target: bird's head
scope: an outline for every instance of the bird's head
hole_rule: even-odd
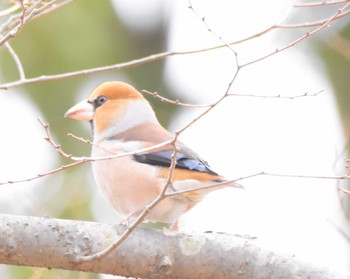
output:
[[[117,81],[110,82],[106,82],[98,86],[87,99],[82,101],[74,106],[66,112],[65,117],[71,118],[92,123],[94,131],[94,137],[95,141],[100,141],[100,140],[115,136],[139,125],[146,124],[151,124],[158,123],[158,121],[153,110],[148,102],[143,96],[143,95],[130,85],[126,83]]]

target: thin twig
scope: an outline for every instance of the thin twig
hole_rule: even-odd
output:
[[[285,47],[278,48],[274,51],[267,54],[263,56],[253,60],[241,65],[241,67],[245,67],[254,63],[259,62],[279,53],[297,44],[314,35],[323,29],[327,27],[328,27],[329,23],[331,22],[338,17],[338,16],[342,14],[342,12],[350,6],[349,2],[340,9],[331,17],[324,23],[319,27],[315,29],[310,32],[308,32],[302,36],[290,43],[284,46]]]
[[[168,197],[185,194],[185,193],[199,191],[207,190],[224,186],[228,184],[234,183],[238,181],[245,180],[255,177],[260,176],[270,176],[277,177],[292,178],[292,179],[296,178],[301,179],[299,178],[306,179],[316,179],[339,180],[346,180],[350,179],[350,175],[346,174],[346,175],[333,176],[313,175],[288,174],[275,173],[273,172],[260,171],[260,172],[255,173],[237,178],[232,180],[229,180],[218,183],[205,186],[197,187],[190,189],[168,193],[164,196]],[[344,188],[339,188],[339,190],[345,193],[350,194],[350,191],[343,189]]]
[[[192,0],[188,0],[189,5],[188,7],[204,24],[209,32],[211,32],[217,39],[223,43],[223,46],[227,48],[233,52],[236,57],[237,57],[237,55],[236,51],[232,48],[232,44],[228,43],[224,40],[222,36],[218,35],[217,32],[212,29],[208,24],[205,17],[200,15],[195,9],[191,1]]]
[[[10,42],[5,42],[5,44],[4,44],[7,49],[12,57],[15,63],[19,73],[20,80],[22,80],[22,81],[26,79],[24,70],[21,62],[18,56],[14,50],[9,43]]]
[[[28,182],[51,175],[65,170],[76,166],[84,163],[88,162],[87,160],[85,161],[79,161],[75,162],[65,165],[59,167],[50,171],[41,173],[31,177],[22,179],[15,180],[11,180],[0,182],[0,185],[13,184],[23,182]]]
[[[277,177],[294,178],[313,179],[317,179],[336,180],[343,180],[350,179],[350,177],[347,173],[346,175],[334,176],[315,175],[307,175],[291,174],[287,174],[268,172],[261,172],[261,175],[273,176]]]
[[[94,145],[93,142],[87,139],[85,139],[81,137],[75,135],[71,133],[68,133],[67,136],[77,140],[85,143],[90,145]]]
[[[91,141],[87,139],[85,139],[81,137],[79,137],[71,133],[68,133],[67,136],[79,141],[80,141],[95,147],[108,153],[115,155],[116,155],[118,154],[110,150],[108,150],[104,148],[99,145],[94,143]]]
[[[230,93],[226,95],[228,96],[244,97],[261,98],[266,99],[270,98],[277,99],[289,99],[291,100],[299,98],[310,97],[315,97],[324,92],[324,90],[320,90],[320,91],[314,93],[310,93],[308,92],[298,95],[291,96],[278,94],[279,95],[270,95],[272,96],[266,95],[247,94]]]
[[[324,1],[318,2],[300,3],[294,3],[293,6],[294,7],[298,8],[309,7],[321,6],[334,5],[343,3],[348,2],[350,1],[348,0],[338,0],[336,1]]]
[[[327,19],[324,19],[307,23],[293,24],[285,24],[287,25],[279,24],[275,25],[274,28],[279,29],[296,29],[313,27],[320,26],[326,23],[329,19],[330,18],[325,18]],[[333,21],[340,19],[350,14],[350,10],[346,11],[342,12],[344,13],[338,15]]]
[[[27,9],[27,6],[24,5],[24,0],[19,0],[21,7],[22,11],[19,17],[20,22],[19,27],[19,29],[22,29],[25,23],[25,17]]]
[[[315,97],[324,92],[324,90],[320,90],[320,91],[314,93],[310,93],[308,92],[298,95],[290,95],[292,96],[279,94],[277,95],[266,95],[248,94],[230,93],[226,93],[227,97],[231,96],[236,97],[247,97],[269,99],[267,98],[280,99],[289,99],[291,100],[299,98],[308,97]],[[147,90],[141,90],[142,92],[150,95],[164,102],[166,102],[175,105],[186,107],[200,108],[204,108],[212,106],[212,104],[193,104],[180,102],[179,100],[172,100],[165,97],[156,92],[152,92]]]
[[[141,90],[142,92],[150,95],[156,98],[157,98],[161,101],[176,105],[187,107],[196,107],[200,108],[204,107],[208,107],[210,106],[209,104],[205,105],[195,104],[184,103],[179,101],[180,100],[174,100],[176,101],[167,98],[160,95],[156,92],[152,92],[147,90]]]

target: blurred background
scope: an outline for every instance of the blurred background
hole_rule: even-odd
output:
[[[246,96],[231,96],[181,135],[181,139],[204,157],[217,172],[232,179],[263,171],[277,174],[332,177],[348,174],[346,169],[350,132],[350,78],[350,16],[344,16],[316,35],[285,51],[241,69],[229,92]],[[284,0],[248,1],[190,1],[130,0],[73,1],[51,13],[39,17],[26,24],[21,32],[8,41],[21,60],[27,78],[64,73],[125,62],[166,51],[183,51],[196,50],[223,44],[218,35],[227,43],[254,35],[276,24],[298,25],[330,18],[344,4],[303,7],[295,7],[292,2]],[[187,55],[179,55],[133,67],[54,81],[50,81],[12,88],[0,92],[0,123],[2,130],[0,141],[0,182],[31,177],[69,163],[58,155],[44,139],[45,133],[37,119],[48,122],[54,138],[66,152],[76,155],[90,155],[90,146],[66,136],[68,132],[91,140],[91,131],[88,125],[62,117],[68,108],[89,95],[99,83],[110,80],[123,80],[142,90],[156,91],[162,96],[195,104],[209,104],[220,98],[225,92],[237,69],[236,59],[233,51],[227,48],[215,50]],[[302,260],[340,270],[349,271],[349,197],[338,191],[338,187],[348,188],[347,180],[260,176],[241,181],[248,191],[225,189],[210,194],[206,200],[181,219],[183,231],[217,231],[256,237],[259,244],[275,251],[294,255]],[[117,223],[119,219],[96,188],[89,163],[34,181],[0,186],[0,212],[4,213]],[[286,45],[317,27],[307,28],[276,28],[268,33],[232,47],[236,52],[240,64],[247,63]],[[161,123],[174,132],[191,122],[204,109],[179,107],[146,96],[156,110]],[[36,268],[0,266],[1,278],[103,278],[98,274]],[[19,79],[18,70],[7,48],[3,44],[0,48],[0,85]],[[2,24],[10,17],[1,12],[15,5],[16,1],[0,2],[0,20]],[[291,99],[267,97],[272,96],[299,96],[306,93],[314,96]],[[8,30],[1,29],[3,38]],[[253,94],[262,97],[248,97]]]

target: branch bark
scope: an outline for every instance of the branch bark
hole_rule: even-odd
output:
[[[304,263],[300,262],[292,256],[279,255],[258,246],[255,240],[249,238],[217,233],[190,234],[174,234],[170,235],[160,230],[144,229],[137,229],[114,251],[105,257],[93,262],[76,262],[75,259],[83,255],[89,255],[102,250],[117,238],[125,228],[108,224],[47,218],[7,215],[0,215],[0,263],[18,265],[58,268],[145,278],[251,278],[346,278],[346,276]]]

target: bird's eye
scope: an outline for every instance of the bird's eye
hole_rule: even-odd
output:
[[[102,105],[109,100],[108,99],[106,96],[102,95],[100,96],[99,96],[95,99],[93,103],[94,103],[94,105],[95,109]]]

